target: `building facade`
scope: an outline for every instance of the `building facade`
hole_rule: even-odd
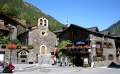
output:
[[[17,56],[18,56],[17,52],[18,52],[22,49],[15,48],[17,49],[13,49],[12,55],[10,52],[10,49],[7,48],[8,45],[14,41],[18,40],[17,39],[18,33],[18,27],[21,27],[25,29],[25,27],[19,22],[14,18],[13,20],[13,18],[6,15],[2,13],[0,13],[0,58],[1,56],[0,61],[10,62],[11,59],[11,62],[15,63],[19,62],[16,60],[18,59]]]
[[[30,31],[29,34],[29,44],[34,46],[34,50],[31,52],[35,54],[34,56],[40,56],[38,57],[38,61],[39,63],[40,59],[39,57],[43,56],[42,57],[44,56],[41,55],[50,55],[45,57],[50,57],[50,56],[52,49],[54,49],[56,45],[57,42],[57,38],[55,34],[51,32],[48,28],[49,24],[48,26],[48,20],[47,19],[42,17],[43,18],[39,18],[38,21],[38,27],[37,25],[36,29]]]
[[[111,62],[116,62],[116,48],[114,39],[104,36],[106,35],[99,36],[91,34],[90,35],[91,45],[90,43],[91,47],[91,58],[92,56],[91,60],[92,58],[92,63],[90,64],[94,63],[93,67],[94,65],[94,67],[99,66],[107,66],[111,64]]]
[[[99,66],[108,66],[111,62],[116,61],[116,51],[115,42],[113,38],[111,37],[100,33],[98,29],[95,29],[91,31],[90,29],[86,29],[75,25],[73,24],[71,24],[71,25],[58,35],[59,39],[60,42],[66,40],[70,40],[72,43],[72,45],[69,45],[65,47],[65,51],[67,55],[68,54],[67,56],[72,56],[74,57],[72,61],[72,63],[76,65],[77,66],[84,66],[88,65],[93,67],[94,65],[94,67]]]

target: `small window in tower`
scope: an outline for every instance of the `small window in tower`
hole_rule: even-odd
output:
[[[40,19],[40,22],[42,22],[42,19]]]
[[[46,26],[46,23],[43,25]]]
[[[48,21],[44,20],[44,26],[47,26],[47,22]]]
[[[42,31],[42,35],[45,35],[47,33],[43,32]]]
[[[42,23],[39,24],[42,25]]]
[[[46,19],[45,21],[44,19],[44,23],[47,23]]]

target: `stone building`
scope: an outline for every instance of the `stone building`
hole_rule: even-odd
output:
[[[42,17],[43,18],[39,18],[38,20],[38,24],[36,28],[31,29],[31,31],[29,33],[29,44],[34,46],[34,50],[32,50],[32,53],[35,53],[30,57],[34,57],[33,58],[37,56],[39,56],[37,58],[38,60],[36,61],[40,62],[41,61],[41,57],[40,59],[41,55],[47,55],[43,57],[50,57],[50,55],[51,50],[55,48],[57,41],[56,35],[49,30],[48,27],[49,26],[48,21],[47,19]],[[49,56],[47,56],[48,54]],[[30,58],[29,60],[31,60]]]
[[[19,58],[18,57],[22,54],[18,55],[19,53],[23,49],[17,49],[17,48],[12,51],[14,52],[10,53],[10,49],[7,48],[7,46],[11,43],[13,42],[11,41],[14,41],[18,39],[17,36],[18,38],[18,30],[19,32],[18,27],[20,27],[24,28],[24,31],[26,29],[24,25],[22,25],[19,21],[18,23],[17,19],[10,17],[2,13],[0,13],[0,61],[10,62],[10,58],[11,60],[11,62],[16,63],[18,62]]]
[[[94,67],[101,66],[108,66],[111,62],[116,61],[116,48],[114,38],[110,36],[103,34],[99,32],[98,28],[95,27],[87,29],[84,28],[73,24],[72,24],[67,28],[63,30],[63,31],[58,34],[58,37],[60,42],[66,40],[70,40],[72,44],[65,47],[64,49],[66,53],[66,55],[71,57],[71,56],[73,57],[72,62],[74,65],[79,66],[84,66],[88,65],[93,67],[94,65]]]

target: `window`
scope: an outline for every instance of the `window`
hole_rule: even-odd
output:
[[[20,55],[20,58],[27,58],[27,55]]]
[[[21,60],[21,62],[25,62],[25,60]]]
[[[112,48],[112,46],[113,48],[112,43],[108,43],[108,48]]]
[[[43,32],[42,31],[42,35],[45,35],[47,33]]]
[[[44,26],[47,26],[45,22]]]
[[[104,43],[103,47],[106,48],[112,48],[112,46],[113,48],[112,43],[108,42],[104,42]]]
[[[46,19],[45,21],[44,19],[44,23],[47,23]]]
[[[107,48],[107,43],[105,41],[103,47],[106,48]]]
[[[103,56],[103,48],[101,47],[102,43],[100,42],[96,42],[96,53],[97,57],[99,57]]]
[[[39,24],[42,25],[42,23]]]
[[[40,18],[40,22],[43,22],[42,18],[41,20]]]
[[[109,54],[108,56],[108,60],[113,60],[114,59],[112,54]]]

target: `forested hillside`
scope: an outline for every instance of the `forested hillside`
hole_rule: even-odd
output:
[[[61,29],[64,25],[62,24],[52,17],[51,16],[44,13],[39,9],[32,5],[26,2],[24,1],[26,0],[0,0],[0,12],[2,12],[8,15],[16,18],[20,20],[20,22],[24,23],[25,26],[29,27],[37,25],[37,20],[38,18],[44,16],[42,17],[46,17],[49,21],[49,26],[51,31],[53,31]]]
[[[120,35],[120,21],[117,22],[113,24],[107,29],[106,30],[112,33],[115,33]]]

